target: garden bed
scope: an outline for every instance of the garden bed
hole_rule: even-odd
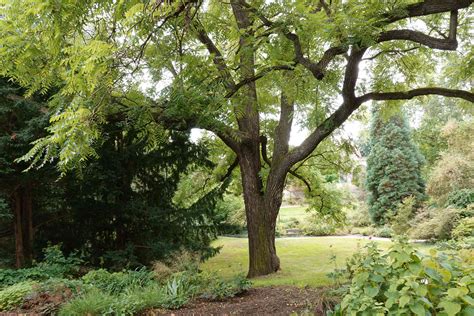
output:
[[[290,315],[294,313],[312,315],[325,315],[325,310],[332,307],[337,301],[329,295],[327,288],[303,288],[287,286],[272,286],[266,287],[253,288],[238,296],[222,301],[209,301],[200,299],[196,300],[177,310],[152,310],[145,313],[146,316],[153,315],[174,315],[178,316],[191,315]]]

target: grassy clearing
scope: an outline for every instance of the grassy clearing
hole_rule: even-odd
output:
[[[296,238],[281,238],[277,239],[277,251],[281,261],[282,270],[275,274],[253,280],[256,286],[280,285],[315,286],[321,286],[329,284],[330,280],[326,275],[335,269],[335,264],[331,261],[331,257],[335,256],[338,267],[342,267],[346,259],[371,240],[359,238],[329,237],[298,237]],[[202,269],[209,271],[215,271],[221,276],[226,277],[230,277],[240,272],[246,273],[248,266],[248,242],[246,238],[239,238],[221,237],[214,244],[222,247],[220,254],[210,259],[202,265]],[[376,241],[382,248],[386,248],[390,245],[390,241]]]
[[[301,222],[309,216],[309,214],[306,210],[307,206],[287,206],[285,207],[281,207],[279,212],[278,221],[279,224],[283,224],[289,222],[291,218],[295,218],[297,219]]]

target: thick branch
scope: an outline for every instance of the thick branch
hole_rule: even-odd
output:
[[[416,31],[405,29],[399,30],[392,30],[381,33],[378,39],[379,43],[388,41],[397,40],[403,40],[415,42],[426,46],[434,49],[447,50],[456,50],[458,45],[456,38],[441,39],[430,36],[418,31]]]
[[[357,49],[353,48],[346,67],[342,92],[344,102],[340,107],[321,124],[304,140],[302,144],[294,149],[286,158],[285,162],[288,169],[296,163],[304,159],[312,153],[321,141],[322,141],[327,137],[347,119],[359,106],[356,101],[355,90],[359,71],[358,66],[365,52],[365,49]]]
[[[419,96],[434,95],[438,95],[448,97],[460,98],[474,103],[474,94],[470,92],[462,90],[450,89],[443,88],[437,87],[428,87],[426,88],[420,88],[407,91],[393,92],[374,92],[368,93],[357,98],[357,103],[363,103],[372,100],[378,101],[385,100],[407,100]]]
[[[278,125],[275,129],[274,146],[274,151],[273,162],[276,166],[281,160],[288,152],[290,135],[293,121],[294,109],[294,102],[288,99],[288,97],[282,90],[280,101],[280,116]]]
[[[345,103],[352,103],[355,98],[355,88],[357,81],[359,73],[359,64],[366,50],[367,49],[359,49],[353,48],[350,56],[349,56],[345,71],[342,91],[342,95]]]
[[[408,5],[404,11],[403,14],[395,15],[389,13],[384,15],[385,18],[384,23],[392,23],[406,18],[424,16],[440,13],[448,12],[466,8],[470,6],[474,1],[474,0],[427,0],[414,4]]]

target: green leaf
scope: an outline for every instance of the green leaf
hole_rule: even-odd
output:
[[[400,298],[399,303],[400,307],[404,307],[410,300],[410,297],[408,295],[404,295]]]
[[[422,296],[422,297],[426,296],[426,295],[428,291],[426,286],[424,285],[420,285],[416,290],[417,295]]]
[[[452,288],[448,289],[447,293],[450,298],[456,298],[461,295],[461,291],[457,288]]]
[[[425,316],[426,314],[425,309],[423,305],[419,303],[415,303],[417,304],[411,305],[409,306],[410,310],[415,314],[421,316]]]
[[[375,297],[379,292],[379,288],[378,287],[374,287],[370,286],[369,287],[365,287],[364,290],[365,294],[366,294],[371,297]]]
[[[466,308],[462,311],[461,316],[470,316],[474,315],[474,307],[468,307]]]
[[[455,315],[461,311],[461,305],[457,303],[448,301],[442,301],[439,305],[440,308],[441,306],[444,310],[448,315],[448,316]]]
[[[467,295],[466,295],[461,298],[461,299],[468,304],[472,306],[474,306],[474,299],[471,297]]]

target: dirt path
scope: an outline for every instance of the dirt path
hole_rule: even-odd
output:
[[[197,300],[178,310],[172,311],[155,310],[147,312],[145,315],[167,315],[171,316],[200,315],[290,315],[294,313],[309,315],[325,315],[325,310],[332,307],[337,301],[329,295],[327,289],[303,288],[284,286],[272,286],[270,287],[254,288],[242,295],[220,302],[212,302],[201,300]]]

